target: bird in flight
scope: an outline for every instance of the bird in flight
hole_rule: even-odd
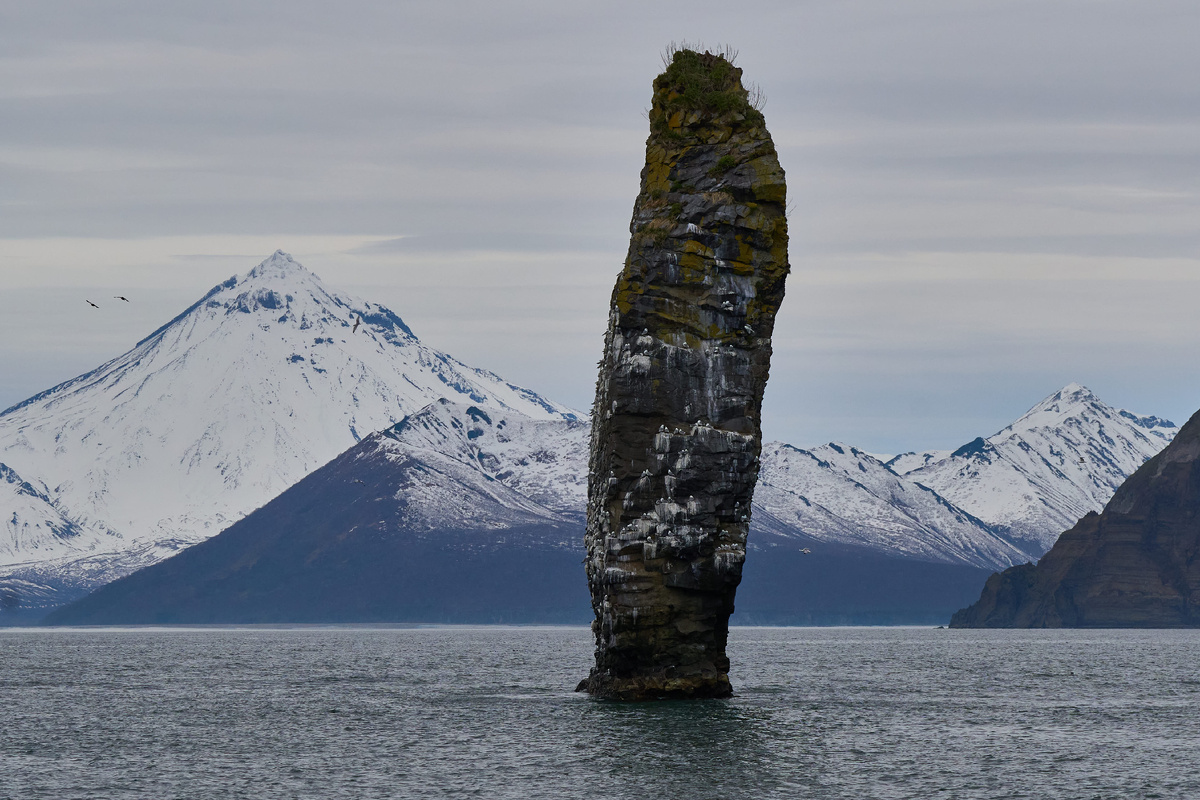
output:
[[[114,299],[118,299],[123,301],[126,302],[130,302],[126,297],[122,296],[114,296]]]
[[[90,300],[86,300],[87,303],[94,308],[99,308],[99,306],[91,301]]]
[[[362,321],[361,316],[358,316],[352,328],[352,335],[357,329]]]

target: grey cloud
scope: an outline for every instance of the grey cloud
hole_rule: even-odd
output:
[[[0,240],[34,236],[142,238],[166,235],[357,233],[386,239],[326,257],[394,267],[383,298],[437,345],[575,405],[587,405],[611,279],[623,259],[646,131],[643,115],[662,48],[671,40],[728,41],[741,49],[741,64],[767,94],[767,114],[789,177],[794,287],[783,311],[767,409],[771,427],[802,445],[837,437],[880,450],[953,443],[988,431],[1068,380],[1081,380],[1114,402],[1176,417],[1191,401],[1173,369],[1197,343],[1182,319],[1191,285],[1141,292],[1135,283],[1146,259],[1197,258],[1200,163],[1200,51],[1193,42],[1200,15],[1192,2],[826,1],[717,3],[381,2],[9,3],[0,12]],[[1087,302],[1120,320],[1106,327],[1028,297],[1047,289],[1026,276],[976,285],[974,295],[947,281],[867,279],[822,289],[817,272],[880,254],[930,260],[938,253],[960,253],[966,270],[984,254],[1092,257],[1128,277],[1128,285],[1088,284],[1086,273],[1047,295],[1060,304]],[[0,368],[32,394],[45,379],[22,342],[0,347]],[[546,272],[519,272],[520,253],[559,258],[552,287],[536,284]],[[403,284],[421,258],[446,276],[417,295]],[[493,290],[499,270],[510,270],[512,289],[501,296]],[[977,336],[964,321],[983,321]]]

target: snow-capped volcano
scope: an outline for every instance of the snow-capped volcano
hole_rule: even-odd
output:
[[[951,502],[1001,530],[1013,542],[1040,558],[1061,534],[1088,512],[1101,510],[1123,480],[1171,441],[1179,428],[1170,421],[1110,407],[1084,386],[1072,383],[1037,404],[1019,419],[987,439],[979,438],[950,453],[904,473],[905,477],[927,486]],[[919,461],[911,453],[888,462],[895,468]]]
[[[514,411],[534,420],[574,420],[580,414],[422,344],[397,315],[380,305],[333,292],[288,254],[278,251],[244,276],[230,278],[125,354],[81,376],[24,401],[0,414],[0,458],[13,473],[9,494],[41,503],[62,519],[45,521],[45,531],[68,530],[74,534],[16,538],[0,543],[0,564],[14,566],[113,555],[106,579],[215,534],[374,431],[388,427],[440,397],[467,402],[483,410]],[[122,564],[122,554],[137,553],[136,563]]]

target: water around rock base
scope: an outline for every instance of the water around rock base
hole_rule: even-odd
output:
[[[1011,631],[874,628],[806,629],[733,628],[729,648],[736,675],[732,699],[615,704],[572,692],[582,667],[591,661],[591,632],[581,628],[3,630],[0,642],[0,798],[45,798],[610,798],[1182,798],[1200,795],[1200,631]]]

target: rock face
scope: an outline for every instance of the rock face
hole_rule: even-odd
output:
[[[1169,446],[1137,470],[1116,492],[1101,514],[1090,513],[1064,534],[1038,564],[1014,567],[989,577],[979,602],[954,614],[951,627],[1200,627],[1200,412],[1186,423]]]
[[[578,689],[615,699],[725,696],[731,692],[725,651],[729,620],[744,562],[752,496],[759,470],[761,401],[768,376],[772,330],[788,273],[784,175],[762,116],[749,102],[738,69],[722,56],[680,50],[655,82],[646,161],[633,214],[629,254],[614,290],[594,408],[589,471],[586,569],[595,613],[596,665]]]

